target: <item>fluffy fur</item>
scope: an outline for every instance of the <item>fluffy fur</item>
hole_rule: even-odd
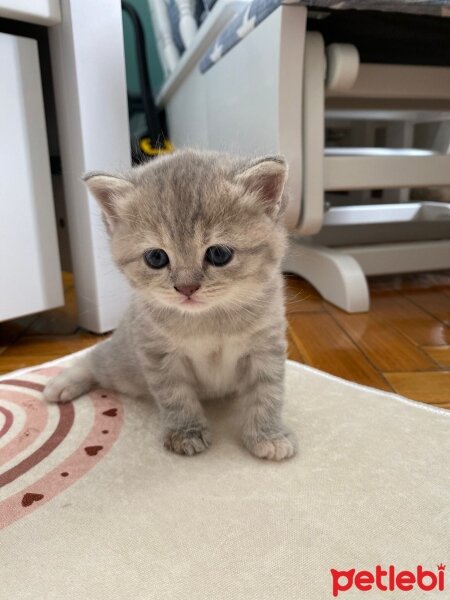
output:
[[[242,405],[242,440],[251,453],[258,457],[279,460],[292,456],[295,451],[295,437],[282,423],[282,410],[285,352],[285,322],[280,264],[285,250],[286,237],[281,219],[286,202],[284,188],[288,168],[281,157],[242,159],[223,154],[184,150],[146,164],[121,176],[93,173],[85,177],[86,184],[103,209],[114,260],[134,289],[132,301],[120,325],[110,339],[98,345],[49,383],[44,393],[48,402],[71,401],[95,386],[111,388],[128,395],[152,397],[159,407],[165,447],[179,454],[193,455],[209,447],[211,438],[201,401],[216,398],[238,397]],[[205,260],[206,248],[221,244],[233,250],[233,259],[224,266],[213,266]],[[164,249],[171,263],[162,269],[151,269],[142,257],[150,249]],[[200,287],[190,298],[176,290],[184,286]]]

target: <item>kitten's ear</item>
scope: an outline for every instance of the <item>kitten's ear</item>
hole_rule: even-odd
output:
[[[120,209],[124,202],[125,196],[134,189],[134,185],[127,179],[117,176],[104,173],[92,172],[94,173],[88,173],[83,176],[83,180],[90,191],[100,205],[102,209],[108,229],[111,233],[120,215]]]
[[[236,179],[248,192],[252,192],[257,196],[258,200],[262,205],[266,213],[275,218],[279,214],[282,207],[283,193],[288,173],[288,167],[283,157],[279,156],[268,156],[256,160],[244,171],[238,175]]]

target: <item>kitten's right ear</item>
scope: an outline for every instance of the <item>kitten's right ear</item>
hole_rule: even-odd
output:
[[[98,202],[103,212],[108,229],[112,232],[116,222],[120,215],[120,209],[124,202],[125,197],[134,189],[134,185],[127,179],[117,176],[104,173],[93,172],[85,174],[82,178],[89,190]]]
[[[281,156],[265,156],[255,160],[241,173],[236,177],[236,181],[244,186],[245,191],[252,193],[257,199],[259,205],[263,207],[264,211],[273,218],[275,218],[282,214],[287,199],[282,197],[288,173],[288,168],[284,158]]]

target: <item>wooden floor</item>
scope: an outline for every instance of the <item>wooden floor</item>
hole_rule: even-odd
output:
[[[308,283],[294,276],[286,276],[289,354],[291,359],[310,365],[346,379],[385,390],[394,391],[411,398],[450,409],[450,273],[375,278],[370,281],[372,307],[368,314],[347,314],[324,301]],[[75,297],[72,276],[64,274],[66,303],[65,307],[37,315],[0,324],[0,373],[42,363],[89,346],[104,338],[81,330],[77,327]]]

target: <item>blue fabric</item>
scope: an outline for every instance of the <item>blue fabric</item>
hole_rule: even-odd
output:
[[[171,29],[172,35],[172,39],[180,54],[184,52],[185,48],[180,34],[179,27],[180,16],[178,7],[175,0],[165,0],[166,7]]]
[[[286,0],[254,0],[249,5],[238,11],[233,19],[219,35],[210,47],[200,62],[200,70],[203,74],[216,63],[261,22],[283,3],[303,5],[312,8],[343,10],[377,10],[395,12],[403,12],[417,14],[424,14],[450,17],[450,0]]]
[[[244,8],[240,10],[229,24],[216,39],[200,62],[200,69],[202,73],[206,71],[260,23],[272,13],[281,4],[281,0],[255,0]]]

